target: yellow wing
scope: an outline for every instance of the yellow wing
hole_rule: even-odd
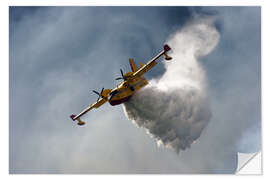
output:
[[[144,65],[137,70],[133,75],[134,79],[136,77],[142,76],[142,75],[147,72],[157,64],[156,60],[160,58],[163,54],[164,55],[166,60],[170,60],[173,59],[169,56],[167,54],[168,51],[172,49],[167,45],[164,45],[164,50],[161,52],[156,56]]]
[[[111,89],[106,89],[100,94],[102,94],[102,98],[101,98],[96,102],[92,104],[85,109],[77,115],[73,115],[73,114],[70,116],[73,121],[77,120],[78,121],[78,125],[83,125],[86,123],[84,122],[79,118],[88,112],[92,109],[94,108],[98,108],[102,105],[108,101],[108,97],[107,99],[109,93],[111,92]]]
[[[89,106],[75,117],[79,117],[83,115],[89,111],[94,108],[98,108],[102,105],[107,102],[107,98],[101,98],[100,100],[95,103],[94,103]]]

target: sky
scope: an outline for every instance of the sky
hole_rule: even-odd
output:
[[[110,174],[119,173],[208,173],[234,173],[237,167],[237,152],[248,153],[259,151],[261,146],[261,7],[9,7],[9,50],[10,54],[9,67],[9,110],[9,166],[10,173],[22,174],[27,173],[106,173]],[[114,79],[120,75],[120,67],[126,72],[130,70],[128,58],[132,57],[137,62],[146,62],[162,49],[162,45],[178,32],[184,29],[191,22],[204,17],[211,17],[215,19],[213,25],[219,34],[219,41],[213,50],[205,56],[199,58],[206,80],[208,100],[211,111],[211,118],[198,139],[190,147],[177,153],[163,146],[159,147],[154,139],[149,136],[143,128],[139,128],[126,117],[121,106],[111,106],[107,104],[88,113],[84,118],[87,124],[83,127],[79,127],[69,118],[70,114],[79,112],[92,102],[96,101],[97,97],[91,90],[99,90],[103,87],[108,88],[114,87],[117,83]],[[162,77],[166,72],[165,63],[159,63],[144,76],[149,79]]]

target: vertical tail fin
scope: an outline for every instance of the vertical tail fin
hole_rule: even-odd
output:
[[[138,69],[138,68],[135,63],[133,59],[131,58],[129,58],[129,61],[132,72],[136,72]]]

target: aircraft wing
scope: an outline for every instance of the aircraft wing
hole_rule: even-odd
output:
[[[82,116],[92,109],[94,108],[98,108],[102,105],[108,101],[106,97],[103,98],[99,99],[97,102],[92,104],[85,109],[77,115],[73,115],[73,114],[70,116],[73,121],[77,120],[78,121],[78,125],[83,125],[86,123],[84,122],[79,118]]]
[[[140,68],[133,74],[134,79],[136,77],[142,76],[142,75],[147,72],[158,63],[155,61],[160,58],[163,54],[164,55],[166,60],[170,60],[172,59],[171,57],[167,55],[167,52],[171,50],[171,49],[167,44],[162,48],[165,49],[156,56]]]

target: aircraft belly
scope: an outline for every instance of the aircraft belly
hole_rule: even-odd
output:
[[[112,106],[117,105],[118,105],[127,101],[131,98],[132,95],[119,99],[109,101],[109,102]]]
[[[139,81],[138,81],[134,83],[130,84],[133,88],[134,90],[129,89],[131,88],[124,88],[120,90],[118,90],[118,93],[114,95],[111,99],[110,101],[109,99],[109,103],[114,106],[114,105],[118,105],[129,100],[134,93],[148,84],[148,81],[146,80],[141,80]]]

